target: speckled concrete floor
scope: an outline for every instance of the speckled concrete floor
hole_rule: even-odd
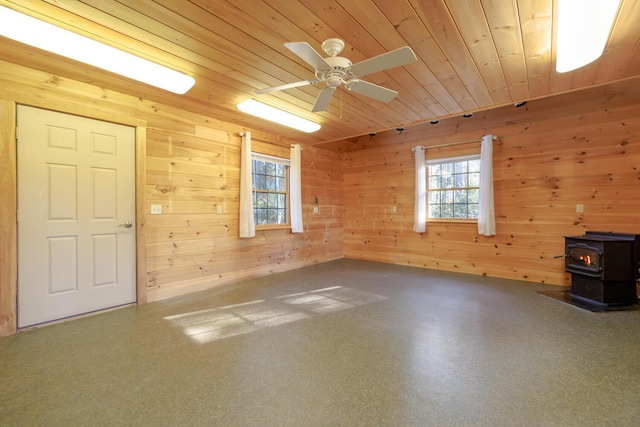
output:
[[[640,426],[640,311],[594,314],[535,293],[551,286],[348,260],[341,260],[138,307],[132,307],[26,332],[0,340],[0,426],[105,426],[109,425],[178,426]]]

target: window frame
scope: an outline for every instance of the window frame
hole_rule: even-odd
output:
[[[251,152],[251,159],[252,185],[252,200],[255,201],[256,193],[271,194],[285,194],[285,223],[259,224],[256,214],[256,207],[254,202],[252,212],[256,230],[279,229],[290,228],[291,224],[290,199],[290,160],[286,158],[255,152]],[[285,191],[280,191],[256,189],[255,182],[255,176],[254,161],[258,161],[283,165],[285,167],[284,186]]]
[[[465,223],[478,223],[478,217],[430,217],[430,192],[431,194],[430,166],[446,164],[452,164],[474,160],[480,161],[481,157],[480,153],[475,154],[454,156],[439,158],[425,159],[425,170],[427,187],[426,192],[426,222],[442,222]],[[479,193],[479,176],[478,178],[478,186],[452,187],[451,190],[453,191],[461,189],[466,190],[477,190]],[[480,164],[477,171],[478,175],[480,171]],[[438,188],[440,192],[441,187]],[[467,205],[469,204],[467,200]]]

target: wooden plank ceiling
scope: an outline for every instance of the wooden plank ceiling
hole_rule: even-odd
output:
[[[200,113],[277,136],[283,140],[319,144],[401,127],[416,126],[430,121],[581,89],[640,75],[640,0],[623,0],[604,54],[599,60],[572,73],[555,73],[553,36],[554,0],[290,0],[270,1],[246,0],[49,0],[0,0],[1,4],[186,72],[196,78],[196,85],[186,95],[174,95],[32,49],[0,37],[0,57],[5,60],[47,71],[59,76],[97,84],[107,90],[123,91],[156,102]],[[306,86],[257,96],[257,89],[314,78],[312,68],[284,46],[287,41],[305,41],[320,53],[322,40],[333,37],[344,39],[346,46],[341,55],[355,63],[406,45],[411,46],[418,58],[418,62],[366,76],[364,80],[398,91],[399,95],[387,104],[341,89],[337,90],[327,110],[318,114],[310,111],[322,86]],[[237,111],[236,104],[248,98],[254,98],[285,109],[320,123],[323,129],[311,135],[251,118]]]

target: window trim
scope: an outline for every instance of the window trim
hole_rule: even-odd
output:
[[[255,152],[251,152],[251,161],[255,160],[280,164],[282,164],[288,167],[290,166],[290,159],[274,156]]]
[[[291,227],[290,198],[290,159],[270,155],[256,152],[252,152],[251,154],[252,176],[254,172],[253,167],[253,162],[254,160],[284,165],[286,168],[285,179],[285,183],[284,185],[286,190],[283,192],[276,192],[265,190],[256,190],[252,183],[252,197],[254,196],[256,191],[267,193],[286,194],[286,222],[282,224],[258,224],[255,220],[255,214],[252,208],[252,215],[254,215],[255,230],[282,229],[286,229]]]
[[[474,160],[480,160],[480,153],[476,154],[468,155],[455,156],[440,158],[436,158],[426,159],[425,162],[426,166],[431,166],[437,164],[445,163],[458,162]]]
[[[425,159],[425,166],[426,164],[425,172],[427,180],[426,199],[426,222],[429,223],[444,222],[462,224],[477,224],[479,218],[453,218],[429,217],[429,194],[430,190],[429,183],[429,166],[446,163],[452,163],[476,160],[481,160],[481,153],[474,154]]]

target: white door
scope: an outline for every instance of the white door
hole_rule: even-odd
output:
[[[134,302],[136,298],[135,273],[135,128],[28,107],[19,106],[18,114],[18,326],[23,327]]]

